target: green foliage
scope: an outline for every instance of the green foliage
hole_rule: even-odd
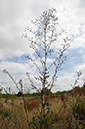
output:
[[[77,104],[76,105],[75,107],[75,103],[72,109],[74,113],[74,117],[77,119],[81,120],[85,120],[85,97],[83,95],[79,100]]]
[[[48,129],[54,122],[59,121],[59,118],[57,114],[52,112],[48,112],[48,111],[47,112],[49,113],[46,113],[45,116],[43,123],[44,124],[44,129]],[[34,127],[35,129],[38,129],[38,127],[41,127],[39,126],[42,122],[38,116],[36,119],[35,117],[32,118],[32,121],[29,123],[31,126]],[[40,128],[39,129],[40,129]]]
[[[33,93],[28,93],[30,94],[26,93],[25,92],[24,97],[39,97],[39,93],[35,93],[37,92]]]
[[[33,121],[28,124],[32,125],[36,127],[40,122],[41,124],[41,121],[38,117],[36,120],[34,116],[32,119],[32,120]]]
[[[13,102],[17,97],[17,96],[14,92],[13,94],[11,94],[10,98],[11,96],[10,100],[12,97]]]
[[[8,93],[7,94],[3,94],[3,98],[5,98],[5,101],[6,103],[9,98],[10,100],[10,97]]]
[[[1,93],[3,89],[3,88],[4,87],[0,88],[0,95]]]
[[[46,86],[45,89],[45,95],[47,95],[53,92],[50,91],[50,88],[49,90]],[[42,89],[41,92],[42,95],[44,93],[44,89]]]
[[[5,110],[1,111],[1,115],[3,115],[3,117],[7,117],[11,116],[11,112],[7,109],[3,109]]]
[[[52,93],[53,95],[57,95],[67,93],[70,91],[64,91],[66,90],[62,91],[57,91],[56,93]]]
[[[43,123],[44,125],[44,129],[46,129],[54,123],[54,122],[59,121],[59,118],[57,114],[52,112],[51,110],[50,112],[50,106],[48,102],[46,102],[43,106],[42,104],[42,108],[44,106],[46,106],[46,110],[44,120],[43,122],[39,117],[38,115],[37,118],[33,117],[31,122],[29,123],[33,128],[38,129],[38,127],[40,127],[40,124]],[[39,128],[39,129],[40,129],[41,128]]]
[[[32,96],[33,97],[39,96],[39,93],[33,93],[31,94]]]
[[[44,121],[45,129],[47,129],[53,124],[58,121],[59,121],[59,118],[57,114],[52,112],[49,112],[47,116],[46,114]]]
[[[0,88],[0,100],[2,97],[2,93],[1,93],[3,89],[4,88]]]

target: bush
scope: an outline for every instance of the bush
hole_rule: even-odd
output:
[[[17,96],[20,97],[24,94],[22,92],[18,92]]]
[[[81,120],[85,120],[85,97],[83,95],[79,100],[77,104],[76,103],[76,107],[75,104],[72,109],[73,109],[74,115],[75,118]]]

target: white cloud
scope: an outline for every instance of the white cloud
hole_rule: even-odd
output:
[[[80,70],[85,73],[85,63],[81,64],[83,65],[76,65],[74,68],[75,72],[76,71]]]
[[[60,91],[64,90],[68,90],[72,89],[72,88],[71,84],[72,86],[75,80],[75,73],[69,73],[65,72],[67,73],[64,72],[63,76],[59,77],[58,78],[56,82],[55,81],[55,86],[53,88],[54,93],[56,91],[62,90]]]
[[[82,13],[82,15],[77,12],[80,12],[84,10],[78,6],[80,6],[79,4],[81,3],[81,7],[82,5],[83,6],[82,2],[78,0],[74,2],[73,0],[69,0],[68,2],[65,0],[62,1],[62,0],[59,1],[51,0],[48,2],[48,0],[46,2],[45,0],[41,2],[42,1],[37,0],[34,2],[30,0],[31,1],[24,0],[26,1],[17,1],[15,0],[15,2],[8,0],[7,2],[6,0],[3,2],[2,0],[0,1],[1,3],[0,13],[1,18],[0,23],[1,21],[0,32],[0,41],[1,55],[1,59],[11,58],[17,55],[18,56],[20,56],[27,53],[32,53],[29,49],[29,47],[27,50],[27,43],[24,39],[23,41],[20,36],[24,29],[27,25],[30,26],[30,20],[36,18],[34,17],[38,17],[42,12],[43,11],[48,9],[49,8],[53,7],[57,9],[58,11],[58,15],[60,20],[59,21],[61,28],[65,28],[70,36],[71,36],[71,34],[75,35],[79,32],[78,28],[80,23],[81,23],[85,22],[84,15],[84,13]],[[84,37],[83,39],[81,36],[79,41],[80,41],[82,45],[82,41],[83,40],[84,42]],[[77,46],[75,42],[72,48],[74,48]],[[81,41],[81,37],[82,39]],[[80,48],[80,45],[79,46]]]
[[[1,63],[0,61],[0,71],[4,70],[5,69],[9,71],[11,73],[26,73],[28,70],[31,74],[36,72],[34,71],[36,70],[35,67],[30,68],[32,67],[27,63],[22,64],[20,63],[10,62],[6,61],[2,61]]]
[[[18,76],[25,79],[25,72],[29,71],[30,72],[33,74],[31,75],[35,74],[36,68],[34,67],[31,68],[32,64],[31,62],[22,64],[23,63],[10,62],[9,63],[8,58],[19,57],[26,54],[30,54],[33,58],[34,57],[33,53],[35,53],[30,49],[29,48],[29,43],[25,39],[21,38],[21,34],[23,33],[24,28],[28,26],[29,26],[30,28],[31,24],[30,20],[37,18],[43,11],[53,7],[56,8],[58,14],[57,14],[59,18],[59,27],[66,29],[68,33],[68,35],[72,40],[71,46],[70,49],[74,49],[75,50],[80,48],[82,49],[78,51],[82,54],[82,57],[84,57],[85,39],[85,7],[85,1],[83,0],[58,0],[42,0],[44,1],[36,0],[37,1],[29,0],[17,0],[14,1],[10,0],[0,0],[0,61],[1,59],[0,66],[0,71],[3,71],[1,70],[6,69],[13,74],[13,73],[18,74],[16,73],[22,72],[23,74],[23,76]],[[69,86],[72,80],[73,82],[74,76],[72,72],[71,74],[67,74],[62,77],[61,76],[58,83],[56,84],[60,86],[60,89],[68,89],[68,84]],[[76,65],[75,63],[75,69],[74,67],[73,70],[74,72],[74,69],[78,70],[81,69],[85,72],[85,64],[80,65]],[[2,76],[0,76],[0,79],[6,82],[7,81],[6,77]],[[54,60],[48,58],[46,62],[50,63]],[[37,63],[40,67],[41,65],[38,59],[37,62]],[[56,48],[57,46],[55,42],[54,46],[56,50]],[[59,43],[62,40],[58,40]],[[9,82],[10,84],[12,83],[10,82]],[[74,37],[71,36],[73,35]]]
[[[84,78],[83,77],[85,76],[81,75],[79,79],[80,80],[78,80],[76,85],[74,85],[75,83],[75,79],[77,79],[77,73],[73,72],[74,73],[64,72],[63,76],[59,77],[58,78],[56,82],[55,81],[55,85],[52,90],[53,92],[61,90],[59,91],[68,90],[69,90],[73,88],[74,87],[80,85],[78,86],[83,86],[83,80]]]
[[[77,29],[77,31],[74,36],[73,39],[73,41],[71,45],[71,49],[78,49],[79,48],[84,49],[85,47],[85,25],[80,25]]]

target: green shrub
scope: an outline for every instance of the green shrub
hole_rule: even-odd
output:
[[[20,97],[24,94],[23,93],[19,91],[17,95],[19,97]]]
[[[4,117],[10,117],[11,116],[11,112],[7,109],[2,110],[4,111],[0,111],[1,113],[0,114]]]
[[[73,109],[74,115],[74,117],[77,119],[81,120],[85,120],[85,97],[83,95],[79,100],[77,104],[73,106],[72,111]]]

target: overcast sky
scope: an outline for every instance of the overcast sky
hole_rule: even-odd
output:
[[[0,83],[5,87],[9,87],[11,86],[13,91],[17,91],[16,87],[8,76],[2,72],[3,69],[7,69],[13,76],[17,83],[21,78],[23,81],[24,85],[29,83],[28,78],[27,80],[26,72],[30,72],[31,76],[36,74],[36,68],[32,67],[32,63],[27,61],[25,57],[26,55],[34,53],[29,49],[27,40],[21,37],[25,27],[30,26],[31,26],[31,22],[30,21],[34,19],[39,17],[43,11],[47,10],[52,7],[56,9],[59,20],[61,27],[62,28],[66,29],[67,32],[70,39],[70,43],[71,43],[70,47],[67,53],[67,60],[63,66],[62,65],[62,70],[59,72],[57,81],[52,91],[55,92],[59,90],[68,90],[72,88],[70,85],[74,83],[76,75],[76,71],[80,70],[82,71],[82,75],[79,84],[81,87],[83,83],[83,79],[85,79],[85,0],[35,0],[0,0]]]

